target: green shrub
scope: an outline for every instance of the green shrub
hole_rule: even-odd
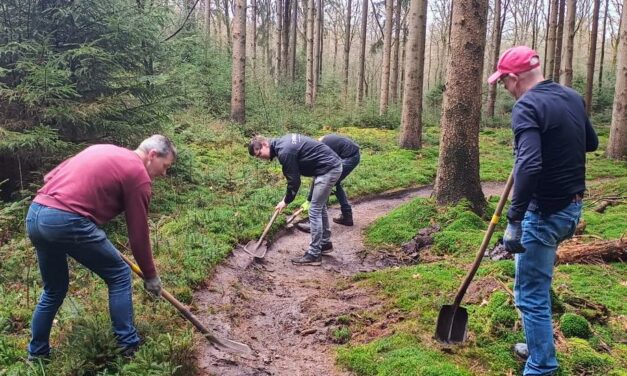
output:
[[[588,321],[583,317],[577,314],[571,313],[565,313],[560,319],[560,324],[562,332],[566,337],[577,337],[581,338],[586,339],[590,337],[592,333]]]

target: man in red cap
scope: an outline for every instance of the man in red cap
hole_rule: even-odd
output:
[[[518,355],[528,356],[523,375],[553,375],[558,369],[553,336],[550,293],[556,250],[560,242],[572,236],[579,221],[582,209],[582,199],[585,188],[585,152],[597,150],[598,139],[587,116],[583,99],[576,91],[544,78],[540,68],[540,59],[535,51],[524,45],[507,49],[500,58],[496,70],[488,79],[488,84],[502,83],[507,91],[517,100],[512,110],[512,126],[515,144],[514,188],[510,207],[507,214],[508,223],[503,239],[506,250],[515,254],[516,277],[515,282],[515,301],[522,314],[526,344],[517,344],[514,349]]]

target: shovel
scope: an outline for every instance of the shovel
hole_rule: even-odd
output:
[[[179,301],[168,292],[162,288],[161,294],[165,299],[177,308],[177,310],[201,332],[208,341],[220,349],[241,355],[254,355],[252,350],[248,345],[227,339],[217,337],[210,332],[206,327],[202,325],[196,316],[192,313]],[[122,253],[118,251],[122,258],[138,276],[144,279],[143,274],[138,266]]]
[[[478,269],[492,235],[501,215],[504,206],[506,202],[513,183],[513,170],[508,179],[503,193],[501,196],[496,209],[470,271],[468,273],[459,289],[452,305],[443,305],[439,313],[436,326],[435,338],[440,342],[448,344],[455,343],[459,343],[465,341],[467,337],[467,330],[468,314],[466,309],[459,306],[475,274]]]
[[[276,208],[270,220],[266,226],[259,240],[255,242],[254,240],[249,241],[243,248],[244,251],[257,259],[261,259],[264,258],[268,248],[266,243],[262,244],[263,240],[279,213],[279,212]],[[261,245],[261,252],[259,250]]]

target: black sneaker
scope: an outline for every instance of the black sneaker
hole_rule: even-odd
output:
[[[306,222],[301,222],[294,225],[300,230],[306,233],[310,233],[311,229],[310,222],[308,221],[304,221]]]
[[[316,257],[310,254],[311,253],[306,253],[301,257],[295,258],[291,260],[294,265],[303,266],[307,265],[314,266],[320,266],[321,264],[321,256]]]
[[[145,338],[140,338],[140,341],[136,344],[122,348],[120,352],[120,354],[124,357],[129,359],[134,357],[135,354],[139,349],[145,342]]]
[[[321,251],[322,255],[327,255],[333,252],[333,244],[330,242],[321,246]]]
[[[29,353],[27,358],[28,362],[33,363],[43,362],[46,363],[50,361],[50,354],[41,355],[37,355],[31,354]]]
[[[515,355],[519,357],[520,359],[525,360],[529,357],[529,353],[527,344],[525,343],[516,343],[514,347],[514,351]]]
[[[339,217],[333,218],[333,222],[343,225],[348,226],[353,226],[354,224],[352,214],[341,214]]]

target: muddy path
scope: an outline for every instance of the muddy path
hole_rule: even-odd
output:
[[[200,340],[196,349],[199,374],[227,376],[264,375],[308,376],[319,375],[351,375],[335,366],[334,360],[335,338],[332,333],[338,326],[337,317],[375,309],[379,303],[374,295],[354,285],[350,277],[361,271],[372,271],[387,265],[375,256],[364,257],[362,237],[362,230],[374,220],[400,205],[417,197],[429,197],[432,191],[431,186],[367,198],[353,204],[355,226],[347,227],[331,223],[333,254],[323,257],[322,266],[293,266],[289,259],[303,254],[309,243],[310,235],[296,229],[283,231],[275,236],[264,260],[258,262],[238,248],[217,269],[207,284],[208,288],[197,292],[194,297],[198,317],[211,330],[222,336],[246,343],[258,354],[257,359],[244,359],[215,349]],[[482,190],[486,196],[500,195],[504,187],[502,183],[485,183]],[[335,207],[329,209],[330,218],[339,215],[339,209]]]

